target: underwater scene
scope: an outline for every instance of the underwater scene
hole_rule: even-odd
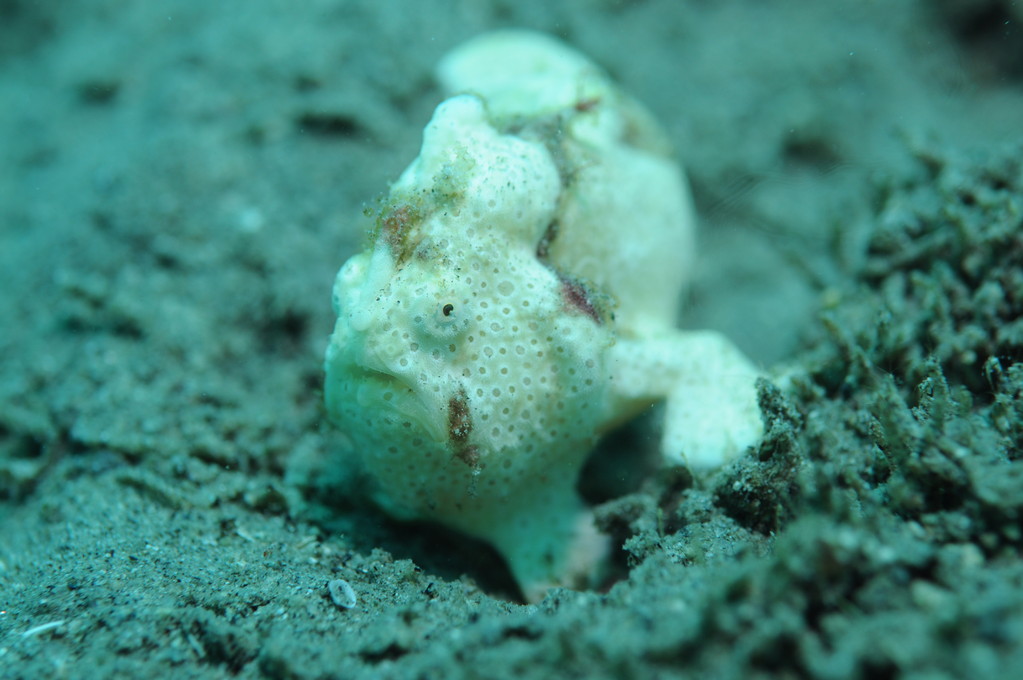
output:
[[[1023,678],[1023,4],[1009,0],[561,0],[253,0],[249,1],[0,0],[0,680],[55,678],[451,679],[532,678]]]

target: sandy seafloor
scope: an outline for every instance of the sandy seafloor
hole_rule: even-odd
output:
[[[0,678],[524,678],[1010,678],[1023,677],[1023,321],[1023,4],[1006,0],[879,0],[267,1],[0,0]],[[766,369],[788,365],[791,385],[762,387],[766,440],[737,463],[703,480],[648,464],[659,430],[657,410],[605,444],[580,483],[617,546],[618,580],[600,592],[555,591],[538,606],[521,605],[501,561],[486,548],[432,527],[400,525],[369,506],[322,407],[322,354],[333,322],[329,290],[337,267],[359,248],[371,220],[363,214],[417,152],[421,131],[441,96],[430,71],[443,52],[470,36],[506,25],[548,30],[591,56],[662,120],[690,177],[701,223],[699,264],[682,325],[722,329]],[[358,598],[351,610],[335,605],[326,585],[347,580]]]

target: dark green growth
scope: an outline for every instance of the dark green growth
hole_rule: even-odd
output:
[[[857,282],[823,318],[819,335],[786,391],[763,380],[758,388],[767,434],[755,452],[720,474],[707,491],[667,476],[651,481],[643,492],[614,501],[598,510],[600,524],[624,540],[637,583],[650,573],[646,602],[678,596],[696,611],[689,624],[657,643],[667,664],[682,663],[699,677],[1023,677],[1019,631],[1023,629],[1023,270],[1023,150],[1015,149],[996,159],[926,155],[915,179],[886,189]],[[677,586],[664,591],[664,570],[677,572]],[[651,603],[651,620],[672,614]],[[731,545],[732,559],[720,557],[721,545]]]

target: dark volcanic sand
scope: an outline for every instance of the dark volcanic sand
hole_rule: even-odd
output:
[[[1023,5],[1005,0],[798,0],[491,2],[0,0],[0,678],[224,677],[327,678],[587,677],[1023,678],[1023,31]],[[749,456],[707,480],[646,465],[659,428],[655,413],[608,440],[581,481],[605,528],[620,546],[618,581],[604,593],[554,592],[539,606],[521,606],[500,560],[487,549],[434,528],[393,523],[367,504],[343,455],[345,437],[326,422],[321,404],[322,353],[333,322],[329,290],[337,267],[359,247],[369,221],[362,213],[417,153],[421,130],[441,97],[430,70],[443,52],[470,36],[507,25],[555,33],[599,62],[665,124],[689,173],[701,218],[700,265],[682,323],[723,330],[765,367],[787,365],[791,383],[761,385],[768,436]],[[327,583],[349,582],[358,600],[350,610],[336,604]]]

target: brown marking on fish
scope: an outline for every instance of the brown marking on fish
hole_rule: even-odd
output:
[[[480,458],[478,448],[470,444],[469,440],[473,427],[472,418],[467,394],[464,388],[459,388],[458,392],[448,400],[448,434],[453,448],[454,456],[475,471],[480,469]]]
[[[411,238],[416,226],[422,221],[422,215],[412,204],[403,203],[393,206],[381,213],[378,222],[379,234],[391,249],[397,262],[401,263],[408,259],[417,245],[416,239]]]
[[[605,320],[605,310],[601,309],[595,302],[594,297],[583,283],[559,275],[561,297],[569,309],[587,315],[597,324],[603,324]]]

